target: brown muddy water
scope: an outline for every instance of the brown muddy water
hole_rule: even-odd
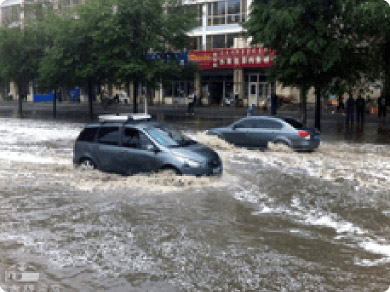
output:
[[[21,286],[21,282],[7,280],[6,271],[23,262],[39,274],[39,281],[32,284],[58,285],[58,291],[165,291],[371,291],[383,292],[390,287],[390,146],[368,143],[353,143],[324,139],[318,151],[311,153],[294,153],[285,148],[272,146],[266,151],[248,150],[234,147],[201,131],[186,131],[187,135],[217,150],[224,162],[224,175],[219,178],[200,178],[151,175],[125,176],[73,169],[72,150],[74,141],[83,125],[76,123],[60,123],[0,118],[0,286],[4,289],[12,283]]]

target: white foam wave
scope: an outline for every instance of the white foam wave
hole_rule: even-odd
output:
[[[30,153],[25,153],[10,151],[0,151],[0,160],[2,160],[8,162],[22,162],[26,163],[45,164],[51,164],[68,165],[73,163],[70,159],[61,159],[57,157],[43,157],[39,154],[35,155]]]

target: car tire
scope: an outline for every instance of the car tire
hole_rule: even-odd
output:
[[[291,148],[288,142],[282,140],[278,140],[273,142],[275,145],[282,146],[286,146],[290,148]]]
[[[180,171],[174,167],[165,167],[160,170],[160,173],[164,175],[171,176],[181,175]]]
[[[91,170],[96,169],[96,165],[95,164],[91,159],[87,158],[83,159],[82,159],[79,165],[79,168],[83,170]]]

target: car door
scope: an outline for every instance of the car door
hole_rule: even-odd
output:
[[[279,133],[283,125],[278,121],[273,119],[259,118],[254,121],[253,128],[249,129],[248,134],[251,147],[259,147],[263,148],[267,147],[269,142],[274,140]]]
[[[138,129],[134,128],[126,127],[123,128],[122,143],[121,152],[122,168],[121,172],[127,174],[131,174],[135,173],[155,171],[161,168],[162,164],[159,160],[159,153],[158,149],[154,143],[147,137],[147,135]]]
[[[119,146],[120,142],[120,125],[105,125],[103,124],[100,128],[97,139],[98,146],[95,155],[97,161],[98,167],[102,170],[110,172],[119,172],[121,168],[121,150]]]
[[[226,131],[223,133],[225,140],[236,145],[243,146],[249,146],[250,144],[249,138],[248,135],[249,130],[252,128],[252,124],[251,119],[243,119],[235,123],[230,127],[228,127]]]

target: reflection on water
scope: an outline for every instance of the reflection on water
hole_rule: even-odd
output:
[[[390,257],[389,231],[390,207],[389,198],[390,146],[364,143],[348,143],[325,138],[318,151],[311,153],[295,153],[283,146],[271,145],[267,151],[249,150],[236,147],[202,131],[187,131],[191,137],[217,150],[223,160],[225,172],[221,178],[174,177],[155,174],[126,177],[97,171],[81,171],[72,167],[72,146],[83,124],[1,119],[0,128],[0,218],[0,269],[22,261],[36,266],[49,282],[58,284],[67,291],[384,291],[389,287]],[[357,142],[360,134],[372,129],[370,125],[357,129],[355,124],[351,129],[352,141]]]

